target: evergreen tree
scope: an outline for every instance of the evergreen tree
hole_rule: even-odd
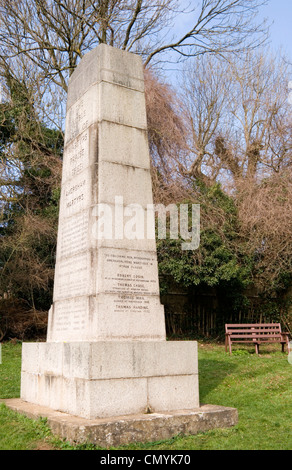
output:
[[[49,129],[39,120],[35,107],[33,93],[26,83],[8,75],[6,79],[6,84],[9,91],[9,99],[0,105],[0,151],[1,179],[0,208],[1,212],[0,227],[0,295],[6,294],[11,298],[18,298],[26,302],[29,308],[42,309],[47,309],[51,301],[58,213],[58,207],[61,166],[61,160],[63,149],[63,138],[60,131]]]

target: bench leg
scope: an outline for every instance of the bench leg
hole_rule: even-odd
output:
[[[259,344],[257,343],[255,343],[255,348],[257,356],[259,353]]]
[[[225,340],[225,352],[227,352],[227,348],[229,347],[229,353],[232,354],[231,347],[231,340],[229,335],[226,335]]]

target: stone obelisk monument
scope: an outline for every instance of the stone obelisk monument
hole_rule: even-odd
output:
[[[149,229],[149,207],[152,203],[152,196],[142,61],[139,56],[101,44],[83,58],[70,79],[67,106],[65,138],[53,304],[49,313],[47,343],[23,344],[22,382],[21,393],[22,399],[90,419],[128,414],[180,409],[191,409],[199,406],[197,359],[197,342],[166,342],[164,309],[160,302],[156,248],[154,232]],[[143,236],[137,237],[131,226],[134,210],[140,208],[140,223],[143,227]]]
[[[49,313],[47,341],[43,343],[23,343],[21,391],[22,400],[88,419],[92,419],[177,410],[191,410],[199,407],[197,353],[197,342],[166,342],[164,310],[160,303],[155,236],[149,236],[149,224],[153,223],[147,209],[152,203],[152,196],[142,62],[139,56],[105,45],[101,45],[84,56],[70,79],[67,106],[66,125],[53,305]],[[132,236],[133,210],[138,207],[143,236]],[[102,219],[108,236],[100,236]]]

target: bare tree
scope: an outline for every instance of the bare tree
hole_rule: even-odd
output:
[[[254,277],[253,282],[260,292],[264,292],[287,288],[290,281],[292,266],[291,248],[292,242],[292,190],[291,171],[281,170],[258,184],[250,180],[242,180],[238,182],[235,202],[237,207],[240,224],[240,234],[245,252],[255,262]]]
[[[229,182],[233,187],[237,180],[244,179],[258,180],[291,165],[292,136],[291,131],[291,114],[292,108],[287,101],[287,86],[289,75],[289,69],[282,59],[273,57],[264,50],[259,52],[251,51],[236,60],[221,60],[204,56],[194,62],[193,67],[185,73],[185,113],[188,130],[189,158],[185,160],[184,172],[192,177],[199,178],[209,184],[219,181]]]
[[[99,43],[107,43],[116,47],[141,54],[146,65],[155,60],[160,60],[170,53],[181,58],[200,55],[207,52],[222,53],[241,50],[247,47],[254,47],[262,41],[266,31],[264,25],[257,25],[254,20],[259,7],[268,0],[202,0],[196,8],[189,8],[185,1],[176,0],[31,0],[0,0],[0,57],[7,63],[23,54],[42,71],[43,79],[52,81],[66,90],[68,75],[72,73],[82,55]],[[192,25],[174,33],[176,21],[179,16]]]
[[[257,10],[268,0],[201,0],[196,7],[190,8],[187,0],[40,0],[0,0],[0,80],[8,74],[19,79],[25,78],[35,89],[35,108],[39,112],[41,120],[53,128],[63,129],[64,125],[66,96],[69,76],[85,53],[100,43],[106,43],[128,51],[132,51],[142,55],[145,65],[149,66],[156,61],[178,59],[210,53],[222,54],[228,51],[239,51],[243,48],[254,47],[265,37],[266,30],[263,25],[257,25],[254,20]],[[178,17],[186,21],[186,26],[175,28]],[[157,150],[157,139],[152,148],[156,148],[154,158],[159,157],[162,163],[161,154]],[[156,119],[151,116],[149,107],[149,122]],[[154,113],[154,105],[150,110]],[[168,140],[164,138],[164,146]],[[178,159],[181,153],[177,152]],[[147,91],[152,92],[148,86]]]
[[[202,57],[197,59],[188,66],[184,74],[185,79],[183,84],[185,124],[188,130],[188,154],[183,167],[183,173],[193,178],[197,178],[206,182],[215,182],[219,174],[221,167],[218,157],[214,151],[214,143],[221,128],[226,130],[224,121],[226,110],[227,95],[226,78],[228,75],[228,67],[227,62],[210,57]]]

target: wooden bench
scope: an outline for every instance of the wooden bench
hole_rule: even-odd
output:
[[[229,345],[229,353],[232,354],[232,343],[251,343],[255,345],[256,354],[259,354],[259,345],[266,343],[280,343],[282,346],[282,352],[285,352],[285,344],[287,344],[289,354],[289,340],[288,333],[282,333],[280,323],[267,323],[263,324],[225,324],[225,349],[227,353],[227,348]]]

